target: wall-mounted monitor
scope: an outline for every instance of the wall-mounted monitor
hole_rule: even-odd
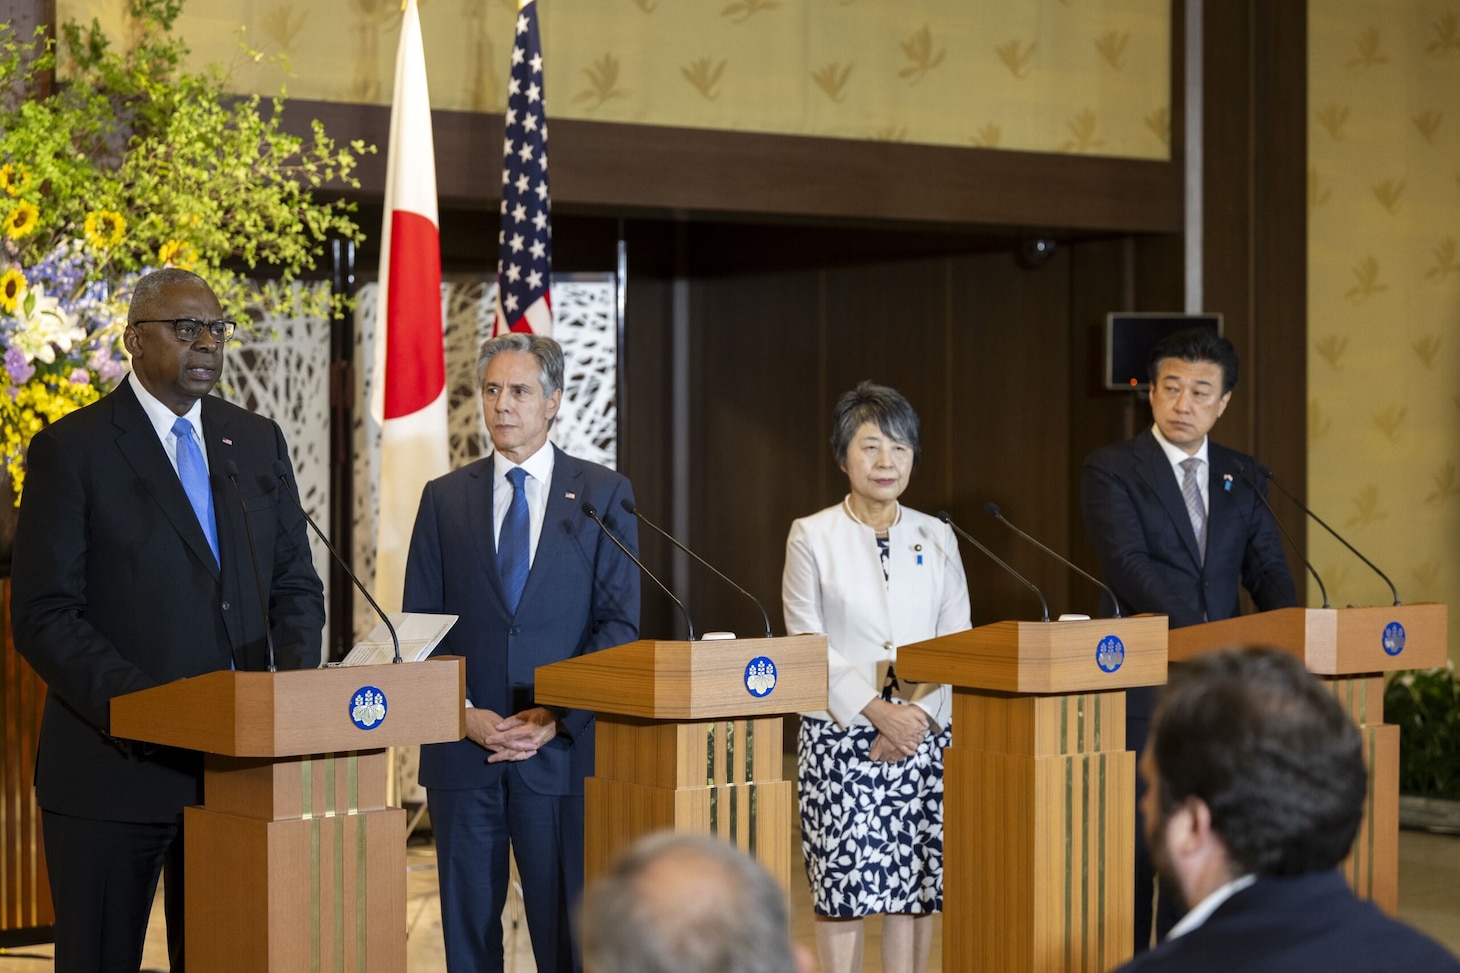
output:
[[[1193,327],[1206,327],[1220,335],[1223,327],[1222,315],[1218,313],[1188,314],[1169,312],[1111,312],[1107,315],[1105,336],[1104,386],[1112,390],[1145,390],[1149,386],[1147,359],[1154,345],[1167,335]]]

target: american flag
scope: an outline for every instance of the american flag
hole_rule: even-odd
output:
[[[543,85],[543,70],[536,0],[519,0],[506,111],[499,238],[498,293],[495,333],[500,334],[508,330],[550,334],[552,320],[549,288],[551,275],[551,238],[547,159],[547,130]]]

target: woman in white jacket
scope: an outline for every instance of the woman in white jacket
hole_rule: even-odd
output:
[[[918,417],[905,398],[893,389],[864,382],[840,399],[833,414],[832,454],[849,479],[850,492],[841,503],[794,522],[787,542],[783,597],[787,633],[825,633],[829,652],[829,710],[802,714],[798,748],[803,845],[816,915],[816,938],[821,968],[828,973],[850,973],[861,969],[865,916],[883,914],[882,970],[921,973],[930,954],[931,916],[942,909],[943,750],[951,741],[949,686],[898,679],[895,668],[897,647],[971,627],[967,584],[955,537],[947,524],[898,504],[920,452]]]

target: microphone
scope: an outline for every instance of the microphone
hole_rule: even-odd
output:
[[[683,602],[628,549],[601,520],[595,506],[590,502],[584,501],[581,506],[583,513],[596,524],[611,541],[627,556],[678,606],[684,618],[690,641],[696,640],[690,616]]]
[[[1326,588],[1313,565],[1309,561],[1294,539],[1278,517],[1267,499],[1252,478],[1242,463],[1238,462],[1234,465],[1244,481],[1253,491],[1268,511],[1293,550],[1303,562],[1318,585],[1323,599],[1322,608],[1327,609],[1331,608]]]
[[[329,539],[308,514],[290,488],[289,479],[290,469],[284,461],[276,459],[273,465],[273,471],[284,493],[288,496],[347,576],[354,584],[384,623],[391,637],[394,649],[392,664],[402,663],[399,638],[395,628],[389,618],[331,543]]]
[[[733,581],[700,556],[689,549],[673,536],[655,524],[642,514],[631,500],[626,497],[621,500],[621,507],[628,513],[635,516],[644,524],[668,540],[677,548],[714,573],[738,592],[750,599],[762,615],[766,638],[772,638],[772,631],[768,616],[761,603],[749,592]]]
[[[1387,575],[1356,549],[1276,479],[1272,470],[1258,462],[1258,472],[1267,479],[1306,514],[1314,520],[1336,539],[1346,548],[1383,579],[1390,589],[1394,606],[1401,606],[1401,602],[1394,585]]]
[[[1003,516],[998,505],[989,501],[984,508],[987,513],[1017,534],[1077,573],[1097,585],[1109,595],[1114,606],[1114,617],[1123,618],[1117,597],[1110,587],[1063,556],[1045,545],[1013,524]]]
[[[960,536],[1035,593],[1041,603],[1042,613],[1041,621],[1049,623],[1049,615],[1047,603],[1040,589],[1006,563],[975,538],[955,524],[946,511],[938,511],[936,515],[938,519],[948,525]]]
[[[240,473],[236,462],[229,460],[225,467],[228,478],[232,484],[243,514],[245,531],[252,563],[252,572],[263,618],[267,655],[267,672],[276,673],[275,653],[268,608],[268,602],[259,570],[259,565],[249,511],[242,495],[238,480]]]

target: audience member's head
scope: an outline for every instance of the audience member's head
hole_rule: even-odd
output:
[[[1213,653],[1174,668],[1157,707],[1141,766],[1148,788],[1145,798],[1146,838],[1159,868],[1179,886],[1188,905],[1194,905],[1222,884],[1249,873],[1261,877],[1297,875],[1337,867],[1349,852],[1362,816],[1367,781],[1359,732],[1336,698],[1293,656],[1267,648]]]
[[[581,924],[585,970],[594,973],[803,973],[810,969],[810,955],[790,940],[787,894],[764,868],[727,842],[699,835],[663,833],[640,840],[603,876],[588,887]]]

